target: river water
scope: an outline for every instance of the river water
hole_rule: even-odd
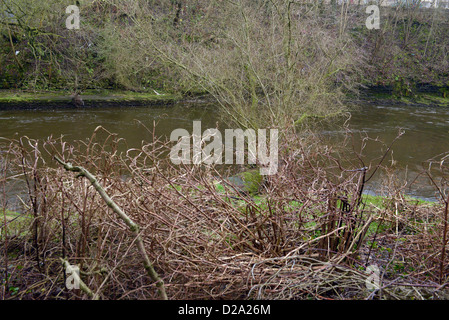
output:
[[[169,136],[174,129],[183,128],[192,133],[192,120],[201,120],[202,129],[215,128],[219,118],[214,105],[180,103],[172,106],[124,107],[109,107],[78,109],[34,110],[8,110],[0,111],[0,137],[12,138],[18,135],[25,135],[31,138],[44,139],[50,135],[57,136],[64,135],[67,140],[85,139],[91,136],[95,128],[100,125],[126,139],[129,148],[139,146],[142,140],[148,141],[152,140],[152,134],[143,128],[138,121],[151,129],[156,121],[156,135],[161,136]],[[376,105],[362,105],[350,112],[349,127],[357,137],[364,135],[383,141],[388,145],[393,141],[400,128],[405,131],[404,135],[393,144],[392,153],[382,163],[390,166],[394,160],[396,177],[401,181],[405,181],[409,183],[404,190],[407,194],[426,199],[435,199],[435,190],[426,179],[420,179],[417,183],[410,184],[422,170],[422,163],[428,159],[442,153],[449,151],[449,108]],[[386,148],[379,143],[371,141],[367,143],[364,152],[366,165],[371,162],[376,165]],[[344,118],[335,123],[321,128],[322,133],[338,143]],[[380,171],[373,178],[368,187],[369,192],[380,193],[385,182]],[[361,143],[355,142],[357,149]]]

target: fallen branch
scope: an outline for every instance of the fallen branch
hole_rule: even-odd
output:
[[[74,277],[75,281],[75,282],[79,284],[79,288],[87,294],[87,295],[95,300],[98,300],[98,295],[94,297],[94,293],[88,287],[81,279],[78,274],[73,268],[67,260],[61,259],[66,270],[69,273]]]
[[[66,163],[56,156],[55,155],[55,160],[59,162],[67,171],[78,172],[78,176],[86,177],[91,183],[109,207],[122,219],[132,232],[136,238],[137,246],[140,253],[143,259],[144,266],[149,276],[156,284],[159,290],[159,292],[163,300],[168,300],[163,280],[162,280],[154,269],[146,252],[142,238],[139,231],[139,226],[130,219],[123,211],[107,194],[102,186],[98,182],[94,175],[93,175],[83,167],[74,166],[70,163]]]

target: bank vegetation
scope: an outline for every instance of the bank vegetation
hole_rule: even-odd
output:
[[[420,8],[416,1],[392,7],[380,7],[381,17],[380,29],[369,30],[366,26],[366,5],[338,4],[334,1],[295,1],[273,0],[243,1],[191,1],[183,0],[143,1],[86,0],[77,2],[81,15],[80,29],[66,29],[66,6],[74,4],[68,1],[1,0],[0,5],[0,30],[3,42],[0,57],[0,87],[27,90],[61,90],[69,92],[111,88],[147,92],[160,92],[184,95],[209,94],[215,97],[226,119],[243,127],[255,128],[270,125],[300,124],[307,118],[332,116],[345,111],[347,97],[357,98],[359,91],[372,87],[383,88],[395,96],[414,98],[419,91],[431,91],[442,97],[447,97],[448,61],[448,10]]]
[[[346,110],[348,97],[358,97],[362,88],[387,86],[394,95],[413,98],[421,83],[433,87],[444,97],[448,78],[447,9],[430,10],[407,6],[381,9],[381,29],[367,30],[365,6],[322,2],[270,0],[266,1],[78,1],[82,18],[80,30],[65,29],[67,1],[0,0],[0,22],[4,45],[0,47],[1,87],[28,90],[62,90],[82,92],[103,88],[188,95],[207,94],[213,97],[225,121],[236,128],[279,128],[279,166],[277,175],[262,177],[251,173],[260,166],[173,165],[168,156],[173,143],[155,135],[155,128],[138,124],[153,135],[151,141],[143,141],[140,147],[129,149],[124,140],[106,128],[98,127],[87,140],[69,141],[57,136],[38,141],[30,137],[2,138],[0,148],[0,298],[9,299],[449,299],[447,243],[448,230],[447,153],[424,164],[421,175],[434,187],[437,201],[431,203],[404,196],[405,182],[399,181],[389,163],[392,141],[380,145],[378,159],[365,159],[363,147],[370,138],[354,134],[348,127],[338,144],[328,144],[306,124],[340,115]],[[381,197],[367,196],[364,191],[371,178],[382,171],[385,176]],[[71,288],[74,266],[79,268],[80,289]],[[244,171],[243,187],[229,179]]]

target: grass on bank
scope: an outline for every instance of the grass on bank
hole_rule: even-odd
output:
[[[419,94],[418,94],[414,97],[401,97],[398,101],[403,102],[409,104],[418,103],[416,104],[430,105],[434,105],[446,107],[449,107],[449,96],[445,97],[439,94],[421,93]]]
[[[150,101],[148,102],[157,101],[168,101],[181,99],[181,95],[159,92],[138,92],[123,90],[108,90],[100,89],[102,90],[89,89],[81,93],[81,96],[85,102],[90,101]],[[47,91],[35,92],[16,90],[0,90],[0,103],[22,103],[45,102],[70,101],[72,93],[64,90],[56,91]]]
[[[396,96],[388,92],[381,92],[371,93],[371,92],[367,94],[371,101],[378,101],[390,103],[394,104],[413,105],[434,106],[445,107],[449,107],[449,95],[444,96],[443,94],[439,93],[426,93],[420,92],[415,94],[411,96]]]
[[[26,214],[23,214],[5,209],[0,209],[0,240],[4,240],[5,234],[5,230],[9,238],[10,237],[15,236],[25,236],[29,230],[32,222],[32,217]]]
[[[113,102],[128,101],[126,102],[139,101],[157,102],[166,101],[177,101],[185,98],[180,94],[168,93],[161,91],[155,91],[151,90],[144,92],[139,92],[127,90],[113,89],[89,89],[82,92],[81,96],[85,102]],[[50,102],[70,102],[72,93],[66,90],[44,91],[36,91],[36,92],[20,90],[0,90],[0,104],[6,104],[10,103],[19,104]],[[449,95],[445,97],[437,93],[418,93],[414,96],[406,97],[398,97],[386,92],[373,93],[368,95],[375,100],[380,100],[389,102],[395,104],[414,105],[415,104],[432,106],[449,107]],[[204,95],[204,92],[193,92],[189,95],[197,96]],[[348,94],[348,100],[357,98]]]
[[[375,210],[383,210],[388,209],[389,204],[392,202],[391,198],[385,196],[368,194],[362,194],[362,202],[367,208],[371,207]],[[253,201],[255,206],[267,207],[267,201],[266,197],[262,194],[258,192],[254,191],[254,185],[245,185],[242,190],[245,194],[243,195],[249,196]],[[409,204],[418,206],[423,205],[433,206],[438,204],[438,202],[422,199],[410,196],[404,196],[404,200]],[[237,207],[246,206],[247,202],[245,200],[237,198],[229,198],[226,200],[231,200]],[[227,188],[223,184],[218,181],[214,181],[215,187],[218,192],[225,194]],[[295,210],[304,204],[300,202],[292,200],[288,203],[287,207],[293,210]]]

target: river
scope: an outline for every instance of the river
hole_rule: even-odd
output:
[[[142,140],[152,140],[152,134],[141,126],[138,121],[151,129],[156,121],[156,135],[161,136],[169,136],[173,129],[182,128],[192,132],[192,120],[201,120],[203,130],[214,127],[219,119],[214,105],[181,103],[172,106],[126,107],[109,107],[78,109],[34,110],[8,110],[0,111],[0,137],[12,138],[18,135],[25,135],[31,138],[42,139],[51,135],[55,136],[64,135],[67,140],[85,139],[91,136],[94,129],[100,125],[126,139],[129,147],[139,146]],[[400,181],[412,182],[422,170],[422,162],[441,153],[449,151],[449,108],[436,107],[393,106],[366,104],[352,111],[349,126],[356,136],[367,135],[373,139],[378,138],[387,144],[392,142],[401,127],[406,133],[393,145],[392,152],[383,162],[389,166],[394,158],[396,175]],[[407,194],[426,199],[435,199],[435,190],[425,178],[417,182],[407,186],[404,190]],[[380,143],[368,142],[364,151],[366,163],[377,163],[385,150]],[[321,130],[324,136],[337,137],[342,132],[343,119],[332,125],[328,125]],[[375,175],[368,186],[368,192],[379,193],[384,182],[383,175],[380,173]]]

